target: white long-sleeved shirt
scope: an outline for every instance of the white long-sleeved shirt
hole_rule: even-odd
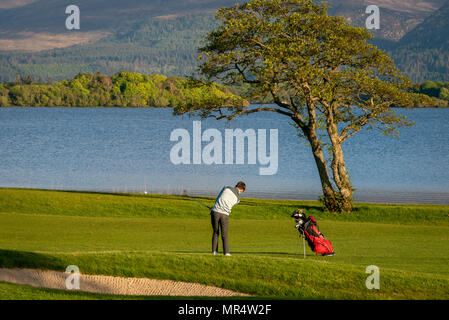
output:
[[[219,195],[218,195],[215,203],[211,210],[220,213],[228,215],[230,215],[233,206],[239,203],[240,201],[238,194],[237,188],[225,187],[221,190],[221,191]]]

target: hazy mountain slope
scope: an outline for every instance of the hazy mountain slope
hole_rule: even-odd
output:
[[[68,32],[65,28],[65,21],[67,17],[65,10],[68,5],[76,5],[80,8],[81,16],[81,32],[101,30],[111,31],[117,29],[126,21],[137,21],[158,16],[184,14],[188,13],[206,11],[233,4],[235,1],[229,0],[125,0],[38,0],[25,6],[17,7],[5,10],[0,10],[0,30],[11,33],[27,31],[32,32],[62,33]]]
[[[131,22],[141,21],[152,17],[202,12],[214,10],[222,6],[229,6],[237,2],[245,2],[241,0],[129,0],[125,1],[119,0],[36,0],[27,5],[0,10],[0,24],[1,36],[9,35],[9,38],[13,38],[15,34],[24,32],[62,34],[69,32],[65,28],[65,8],[72,4],[79,6],[81,13],[81,32],[99,31],[98,30],[111,32],[120,28],[124,21]],[[356,25],[363,26],[367,16],[364,11],[368,5],[374,3],[381,8],[382,25],[380,31],[376,32],[376,36],[383,38],[397,40],[412,28],[421,22],[432,12],[440,7],[444,0],[378,0],[374,2],[365,0],[327,0],[332,5],[329,13],[343,15]],[[10,5],[30,2],[30,0],[7,0]]]
[[[449,0],[445,5],[410,32],[400,40],[390,53],[395,60],[398,66],[407,74],[417,81],[432,80],[449,81]]]
[[[37,0],[1,0],[0,3],[0,9],[6,9],[23,6]]]
[[[364,27],[368,15],[364,12],[369,5],[374,4],[380,8],[381,22],[380,30],[372,31],[376,38],[396,41],[402,38],[405,34],[411,30],[424,20],[429,15],[436,10],[441,7],[446,0],[427,0],[423,1],[415,0],[378,0],[374,1],[362,0],[328,0],[331,5],[329,13],[335,15],[339,15],[347,17],[351,24]]]
[[[36,0],[30,4],[17,6],[26,0],[5,0],[15,7],[8,9],[0,9],[0,81],[13,80],[16,73],[51,79],[71,78],[80,72],[112,74],[124,69],[146,73],[161,73],[169,76],[190,74],[195,68],[198,42],[215,24],[212,13],[220,6],[231,6],[236,0]],[[400,41],[400,49],[396,49],[398,39],[421,23],[429,25],[426,30],[436,23],[427,18],[446,1],[444,0],[378,0],[374,2],[366,0],[327,0],[331,5],[330,14],[343,15],[354,25],[364,26],[367,15],[364,11],[368,5],[374,3],[381,8],[381,30],[374,32],[376,44],[390,51],[397,61],[400,68],[417,80],[422,78],[411,60],[417,60],[418,70],[422,70],[424,64],[442,63],[440,48],[434,48],[435,52],[422,54],[424,42],[420,44],[415,56],[406,54],[411,43]],[[65,29],[65,7],[71,4],[79,5],[81,12],[81,31],[69,31]],[[427,79],[441,79],[440,69],[432,73],[424,73]],[[40,52],[23,52],[24,49]],[[417,38],[411,34],[408,39]],[[427,35],[422,38],[433,39]]]
[[[419,11],[424,12],[433,12],[438,9],[444,4],[446,0],[399,0],[401,1],[395,0],[386,0],[366,1],[363,2],[368,5],[369,4],[375,4],[380,7],[398,11],[411,13]]]
[[[420,47],[433,48],[441,48],[442,45],[447,45],[449,41],[449,1],[447,0],[446,1],[445,5],[431,15],[422,23],[415,28],[400,40],[398,44],[399,46],[410,45],[415,45]]]
[[[71,78],[79,72],[112,74],[122,70],[127,70],[144,73],[159,73],[170,76],[191,74],[196,67],[197,49],[199,42],[207,32],[213,28],[215,23],[212,13],[206,14],[202,13],[169,19],[151,19],[147,21],[126,24],[121,30],[97,42],[60,49],[48,50],[36,53],[0,52],[0,81],[10,81],[14,79],[16,73],[33,76],[37,78],[57,80]]]

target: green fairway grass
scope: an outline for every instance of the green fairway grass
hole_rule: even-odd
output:
[[[137,218],[155,218],[159,217],[168,218],[203,218],[208,214],[207,209],[187,197],[166,195],[118,194],[103,193],[10,189],[0,188],[0,213],[20,213],[54,215],[71,216],[86,216],[124,218],[128,217]],[[249,199],[242,198],[241,203],[233,209],[233,219],[252,219],[263,220],[290,219],[290,213],[298,208],[304,208],[309,215],[313,215],[321,219],[344,221],[377,222],[399,224],[407,223],[412,224],[449,224],[449,205],[407,205],[357,204],[354,213],[350,215],[336,215],[323,212],[320,204],[316,201],[277,200]],[[214,198],[208,197],[195,197],[211,206],[214,202]]]
[[[78,265],[82,273],[178,280],[216,286],[263,297],[321,299],[449,299],[449,206],[423,205],[395,205],[357,204],[354,214],[338,216],[323,212],[318,202],[245,199],[233,210],[230,222],[230,240],[232,257],[214,256],[210,254],[211,230],[209,212],[198,204],[182,196],[113,194],[13,189],[0,189],[0,267],[12,268],[17,267],[38,268],[64,271],[68,265]],[[336,257],[317,257],[307,247],[307,259],[303,259],[302,248],[298,246],[299,235],[289,214],[296,208],[302,208],[317,218],[322,232],[331,240],[336,252]],[[108,299],[112,296],[62,292],[0,283],[0,299],[20,297],[33,299],[37,297],[53,299]],[[365,285],[365,268],[370,265],[379,266],[381,273],[381,290],[368,290]],[[201,197],[203,202],[213,205],[213,198]]]

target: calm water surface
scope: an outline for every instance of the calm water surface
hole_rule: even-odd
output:
[[[230,123],[209,119],[202,122],[202,129],[215,128],[223,132],[227,128],[279,129],[279,163],[277,175],[271,176],[259,176],[259,165],[173,165],[170,160],[170,151],[175,143],[170,141],[171,131],[180,127],[192,132],[192,120],[198,120],[187,116],[174,117],[169,109],[74,108],[0,108],[0,187],[14,187],[108,191],[119,192],[179,193],[186,190],[192,194],[202,194],[215,195],[223,185],[233,184],[238,180],[246,180],[248,187],[247,196],[300,199],[316,199],[320,193],[319,177],[309,147],[297,137],[296,129],[282,116],[270,113],[256,114],[238,119]],[[381,135],[375,131],[365,131],[353,137],[344,144],[345,159],[356,191],[355,196],[358,201],[413,203],[449,203],[449,110],[438,109],[399,110],[417,123],[412,129],[401,129],[399,139]]]

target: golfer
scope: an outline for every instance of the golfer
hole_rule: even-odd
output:
[[[212,251],[214,255],[218,255],[218,242],[220,230],[221,228],[221,234],[223,245],[223,253],[227,256],[231,256],[229,249],[228,232],[229,216],[231,212],[233,206],[240,202],[240,194],[244,192],[246,188],[246,184],[243,182],[238,182],[234,188],[230,187],[224,187],[218,195],[214,205],[211,209],[211,221],[213,230],[212,243]]]

